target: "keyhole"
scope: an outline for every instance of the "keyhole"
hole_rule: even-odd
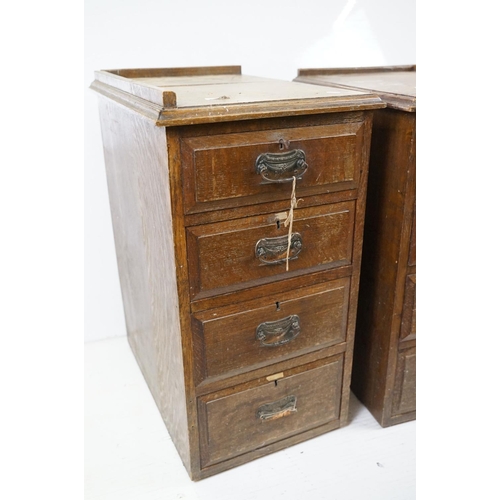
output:
[[[275,387],[277,387],[278,383],[278,381],[276,380],[273,382],[275,383]]]
[[[279,311],[280,311],[280,303],[278,302],[276,302],[276,310]]]
[[[280,228],[280,220],[278,220],[276,221],[277,227],[278,231]]]
[[[285,148],[285,141],[282,139],[280,139],[279,142],[279,149],[282,150]]]

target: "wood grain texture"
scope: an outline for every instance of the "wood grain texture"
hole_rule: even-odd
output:
[[[199,403],[201,425],[202,468],[265,446],[304,431],[339,419],[342,372],[342,355],[332,359],[322,360],[312,365],[303,366],[285,373],[283,378],[276,381],[255,382],[216,393],[200,398]],[[266,404],[274,403],[290,396],[296,398],[296,409],[283,415],[277,415],[275,419],[263,420],[256,415],[259,408]]]
[[[406,279],[403,308],[402,313],[400,333],[400,340],[408,341],[416,338],[416,274],[408,274]]]
[[[131,70],[100,73],[93,86],[103,97],[102,122],[111,202],[114,207],[117,248],[130,344],[191,478],[197,480],[300,441],[346,424],[362,243],[369,151],[373,109],[383,106],[380,100],[365,92],[339,91],[243,76],[234,68],[174,70]],[[303,245],[295,247],[288,273],[284,265],[265,263],[285,255],[275,239],[286,241],[288,230],[283,224],[290,203],[291,185],[270,186],[255,170],[256,158],[262,153],[273,154],[303,149],[309,169],[297,186],[298,207],[294,213],[293,232]],[[223,421],[229,411],[243,430],[228,433]],[[256,413],[267,425],[262,433],[253,426]],[[295,418],[291,396],[297,397],[299,417]],[[211,103],[212,97],[223,91],[223,103]],[[249,420],[249,400],[259,404]],[[263,340],[278,345],[263,346]],[[288,385],[296,394],[286,394]]]
[[[415,381],[414,358],[411,357],[406,371],[401,356],[402,350],[415,349],[416,340],[416,216],[415,191],[416,113],[415,66],[373,68],[340,68],[299,70],[298,81],[345,88],[371,90],[381,97],[390,109],[375,111],[366,215],[366,227],[364,241],[357,328],[353,371],[353,391],[367,406],[383,427],[414,419],[417,412],[409,401],[415,401]]]
[[[354,236],[352,254],[352,273],[349,304],[347,336],[346,337],[346,353],[344,359],[344,367],[341,406],[340,422],[341,426],[346,425],[348,421],[348,414],[352,368],[357,315],[363,241],[367,192],[367,182],[369,170],[370,147],[372,138],[372,131],[373,111],[366,112],[366,121],[363,127],[362,144],[361,154],[359,166],[360,172],[360,179],[356,206],[354,226]]]
[[[195,338],[196,351],[203,353],[199,363],[199,381],[208,378],[234,375],[293,357],[345,341],[349,293],[349,279],[345,278],[297,290],[287,290],[275,295],[218,309],[213,309],[193,315]],[[274,346],[263,346],[256,335],[256,328],[264,322],[274,322],[293,315],[297,316],[300,326],[300,332],[297,337],[285,344]]]
[[[288,273],[284,264],[264,264],[256,255],[256,243],[265,238],[287,237],[288,229],[282,224],[278,227],[275,214],[270,214],[231,221],[192,227],[187,229],[188,255],[191,263],[189,277],[191,294],[193,298],[205,297],[253,285],[293,276],[320,268],[337,267],[350,264],[352,257],[354,209],[354,201],[305,209],[294,210],[293,232],[302,236],[302,248],[296,259],[289,261]]]
[[[357,136],[364,122],[360,121],[356,123],[338,124],[327,126],[309,126],[298,128],[192,137],[187,137],[182,140],[181,146],[185,168],[184,175],[186,212],[190,213],[238,206],[242,204],[253,204],[257,196],[260,202],[267,199],[274,201],[290,198],[290,183],[268,183],[256,171],[256,161],[259,155],[267,153],[277,154],[298,149],[304,152],[308,168],[298,181],[301,196],[357,188],[357,182],[360,142]]]
[[[173,238],[171,229],[172,221],[170,202],[167,196],[169,183],[165,133],[149,121],[107,100],[100,101],[101,124],[111,208],[121,287],[124,305],[129,342],[173,440],[186,467],[190,467],[182,353]]]
[[[184,69],[126,70],[97,71],[91,88],[111,99],[154,120],[158,126],[173,126],[287,116],[306,115],[386,107],[380,99],[365,91],[355,91],[348,89],[327,89],[323,90],[316,86],[254,77],[250,79],[244,75],[238,75],[239,67],[231,67],[226,71],[229,78],[215,79],[206,77],[212,75],[225,75],[224,66],[211,73],[209,67],[197,72],[196,68]],[[186,77],[190,77],[191,83],[187,84]]]
[[[283,291],[283,281],[274,281],[269,283],[236,291],[229,291],[223,294],[191,301],[191,311],[196,312],[235,304],[240,302],[249,301],[261,297],[275,296],[277,301],[279,296]],[[285,287],[292,290],[333,280],[352,275],[352,266],[348,265],[325,270],[314,271],[294,277],[288,273],[286,277]]]
[[[392,402],[392,417],[416,411],[416,349],[414,348],[399,350],[396,371],[395,391]]]
[[[386,110],[376,115],[373,132],[374,138],[379,147],[372,149],[371,171],[368,199],[362,279],[359,298],[360,302],[359,327],[357,332],[353,373],[353,391],[365,403],[382,425],[390,425],[396,365],[397,348],[401,325],[401,319],[406,278],[409,269],[407,265],[409,253],[413,203],[415,198],[415,115],[392,110]]]

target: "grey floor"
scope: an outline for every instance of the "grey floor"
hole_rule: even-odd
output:
[[[227,500],[284,499],[327,500],[409,500],[415,498],[415,421],[382,429],[362,404],[351,394],[351,421],[348,426],[196,483],[191,482],[182,464],[124,336],[112,339],[85,344],[85,500],[176,500],[180,499]]]

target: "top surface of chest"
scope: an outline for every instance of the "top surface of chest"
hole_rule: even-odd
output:
[[[356,90],[361,90],[375,93],[385,101],[388,107],[411,112],[416,111],[416,66],[395,66],[393,67],[350,68],[300,69],[296,81],[347,89]]]
[[[381,100],[368,91],[339,88],[325,88],[307,84],[242,75],[240,66],[225,66],[227,67],[146,69],[97,71],[92,88],[102,94],[156,120],[158,126],[172,126],[269,117],[369,109],[385,107]]]

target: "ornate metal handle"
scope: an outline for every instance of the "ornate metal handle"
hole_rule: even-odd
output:
[[[303,150],[298,149],[282,153],[264,153],[258,156],[255,164],[256,172],[262,176],[267,182],[280,183],[291,182],[294,176],[300,179],[307,169],[308,165],[305,161],[305,154]]]
[[[260,340],[260,345],[264,347],[272,347],[282,345],[288,343],[297,337],[301,332],[299,316],[297,315],[290,315],[288,317],[275,321],[261,323],[256,330],[256,339]]]
[[[265,421],[269,420],[273,420],[289,415],[294,412],[296,412],[296,403],[297,399],[296,396],[291,395],[274,402],[264,404],[258,408],[256,416],[260,419]]]
[[[264,264],[279,264],[285,262],[288,244],[288,235],[261,239],[256,243],[255,252],[256,257]],[[289,260],[296,259],[302,248],[302,238],[300,233],[292,233],[289,256]]]

